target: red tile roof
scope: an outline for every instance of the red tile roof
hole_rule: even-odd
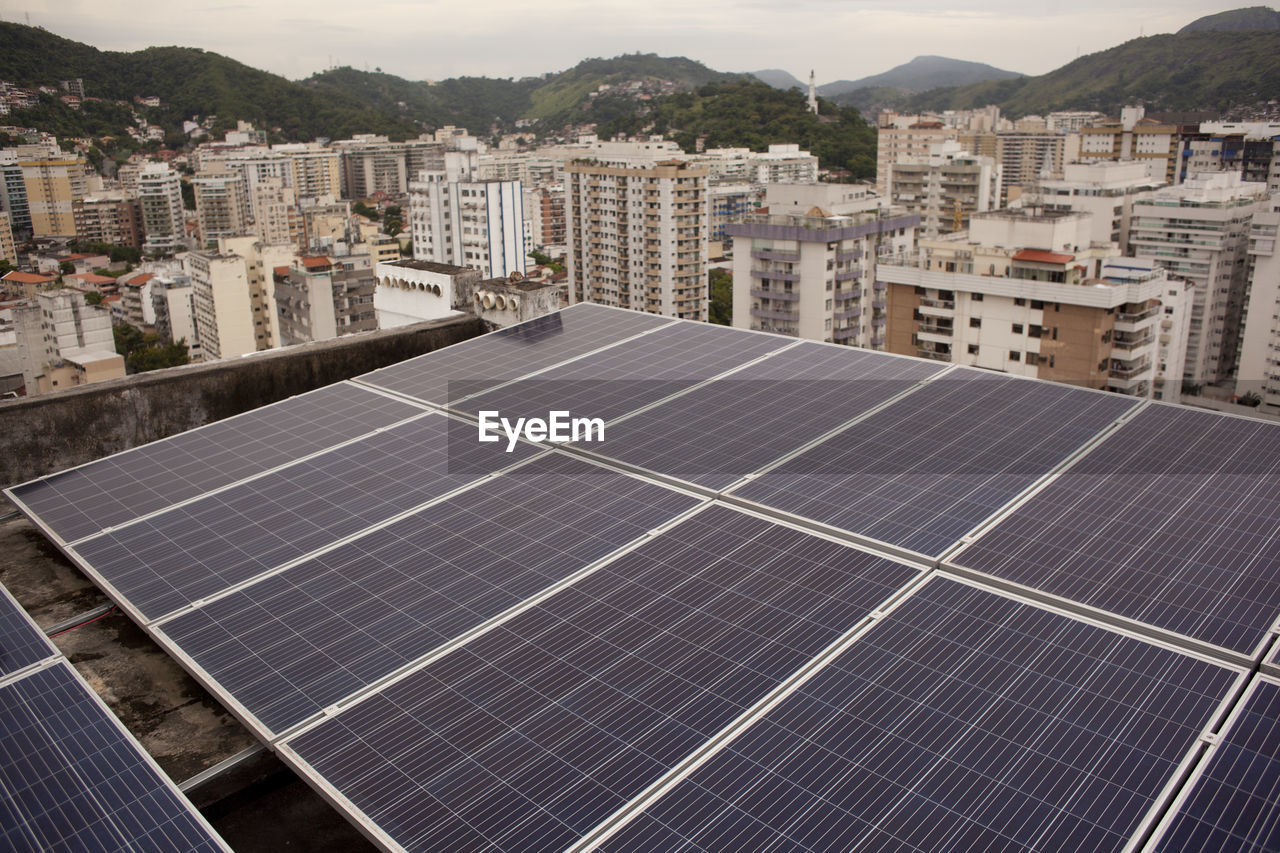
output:
[[[300,258],[303,265],[309,269],[320,267],[332,266],[332,260],[326,256],[318,256],[316,257],[304,257]]]
[[[1013,261],[1023,261],[1050,264],[1065,264],[1075,259],[1074,255],[1040,250],[1025,249],[1020,251],[1013,256]]]
[[[50,276],[17,271],[10,271],[3,276],[3,280],[21,283],[48,283],[54,281],[54,277]]]

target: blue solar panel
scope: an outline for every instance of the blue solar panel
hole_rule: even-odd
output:
[[[1161,405],[1147,408],[1007,518],[957,555],[952,562],[1217,645],[1252,655],[1280,613],[1280,425]]]
[[[465,383],[472,393],[615,343],[622,339],[649,331],[671,323],[671,318],[581,303],[556,313],[458,344],[361,376],[358,380],[432,403],[444,404],[450,400],[450,382]]]
[[[70,542],[179,502],[421,413],[419,408],[343,382],[302,395],[7,490],[63,542]]]
[[[528,456],[533,446],[523,444],[510,454],[495,445],[477,443],[475,427],[432,413],[335,450],[81,543],[74,549],[81,559],[150,621],[385,520]]]
[[[57,655],[57,650],[5,587],[0,586],[0,678],[10,675],[31,665]]]
[[[713,506],[429,666],[289,741],[287,746],[390,835],[393,842],[411,850],[563,849],[709,739],[859,621],[919,570],[720,507]]]
[[[161,630],[266,727],[278,733],[386,675],[646,533],[697,503],[694,498],[565,456],[553,455],[533,462],[315,558],[161,624]]]
[[[471,413],[487,410],[499,411],[503,417],[545,417],[550,410],[564,410],[581,417],[613,419],[793,343],[784,338],[683,321],[651,332],[644,336],[583,357],[575,361],[456,404],[454,408]],[[450,393],[454,401],[476,392],[475,382],[461,381],[452,383]]]
[[[1137,403],[1131,398],[965,370],[945,375],[753,481],[732,490],[734,496],[838,527],[925,555],[937,556],[1072,454]]]
[[[1123,848],[1238,677],[1238,672],[939,577],[931,581],[806,683],[601,846],[607,851],[804,849],[809,850],[1107,850]]]
[[[206,823],[76,675],[68,663],[63,662],[31,673],[0,688],[0,847],[14,851],[84,853],[88,851],[221,851],[227,849]]]
[[[736,372],[614,425],[603,443],[584,445],[584,449],[640,467],[712,488],[724,488],[944,369],[939,364],[854,349],[803,342]]]
[[[1243,712],[1217,747],[1204,771],[1198,778],[1187,799],[1176,812],[1168,829],[1160,839],[1156,849],[1174,851],[1272,851],[1280,849],[1280,684],[1270,680],[1260,680],[1254,685]]]

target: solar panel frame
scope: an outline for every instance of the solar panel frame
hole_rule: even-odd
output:
[[[699,385],[678,396],[642,408],[616,420],[607,445],[574,445],[574,449],[632,469],[679,481],[714,492],[729,490],[746,478],[886,403],[949,370],[945,365],[849,347],[838,347],[805,340],[772,353],[732,373]],[[802,403],[819,389],[839,403],[819,411],[789,403]],[[689,458],[698,471],[687,471],[665,464],[675,454],[683,466]],[[700,471],[700,459],[715,459],[712,470]],[[683,450],[695,446],[706,447],[688,456]],[[730,457],[729,470],[722,470],[725,457]],[[762,445],[773,448],[762,454],[758,448]],[[858,393],[845,394],[851,388]]]
[[[421,414],[425,407],[351,382],[340,382],[186,431],[4,489],[5,495],[57,545],[63,546],[100,533],[104,529],[147,515],[344,443]],[[272,445],[281,445],[281,437],[290,434],[266,419],[286,411],[299,427],[306,426],[308,437],[292,450],[266,446],[268,436]],[[142,480],[130,470],[127,474],[133,486],[146,492],[131,495],[127,501],[101,484],[126,472],[122,466],[141,462],[147,464]],[[327,436],[312,437],[317,421],[302,422],[310,406],[347,418]],[[92,516],[70,503],[65,490],[74,483],[76,491],[92,493],[78,499],[92,503]],[[199,484],[173,467],[175,460],[209,477]],[[74,518],[60,519],[58,507],[75,509]],[[204,452],[216,444],[216,458]],[[253,442],[262,449],[251,453]]]
[[[1280,680],[1260,675],[1253,678],[1217,737],[1208,746],[1195,769],[1142,849],[1151,851],[1176,850],[1220,850],[1262,851],[1280,848]],[[1215,814],[1231,821],[1229,829],[1209,818]]]
[[[884,617],[852,637],[836,656],[826,661],[797,690],[765,710],[750,725],[730,736],[727,743],[715,752],[681,769],[681,772],[637,798],[627,808],[616,813],[598,831],[573,850],[598,849],[612,851],[629,849],[668,849],[678,844],[698,849],[755,849],[778,843],[779,835],[736,838],[733,846],[726,848],[714,843],[715,836],[691,838],[670,828],[661,831],[671,833],[666,837],[655,837],[660,819],[650,820],[648,829],[630,829],[654,808],[674,809],[678,801],[672,798],[676,790],[691,791],[698,786],[694,779],[700,774],[705,777],[718,769],[712,764],[739,760],[739,750],[751,750],[755,742],[768,744],[764,739],[771,730],[792,731],[798,736],[802,727],[806,733],[821,731],[839,748],[847,752],[854,749],[854,734],[827,732],[830,722],[819,727],[802,726],[798,720],[788,720],[786,729],[770,719],[776,720],[807,706],[837,708],[842,716],[848,716],[848,704],[862,694],[836,682],[842,673],[849,673],[857,657],[874,658],[878,654],[890,658],[883,665],[872,660],[866,664],[868,675],[859,682],[870,687],[884,681],[884,692],[892,692],[902,709],[893,710],[893,704],[878,703],[868,709],[879,713],[881,707],[898,714],[915,713],[908,709],[924,707],[907,694],[921,685],[939,683],[940,674],[932,670],[920,679],[908,678],[908,673],[892,674],[894,653],[881,650],[880,645],[891,638],[884,635],[893,630],[902,633],[902,625],[909,619],[929,621],[921,618],[930,614],[912,613],[912,609],[921,610],[921,603],[941,592],[952,595],[955,590],[966,590],[969,596],[981,597],[989,604],[1024,608],[1022,611],[1044,621],[1072,626],[1072,630],[1098,630],[1114,649],[1123,644],[1142,652],[1155,652],[1166,657],[1168,662],[1197,661],[1202,670],[1201,681],[1211,677],[1217,684],[1206,684],[1194,690],[1200,697],[1200,724],[1191,727],[1178,721],[1188,712],[1183,701],[1167,715],[1166,724],[1177,725],[1188,731],[1183,734],[1187,746],[1169,749],[1164,761],[1171,769],[1161,776],[1148,773],[1152,781],[1145,809],[1131,810],[1132,833],[1124,835],[1125,838],[1146,833],[1160,815],[1163,807],[1177,790],[1193,763],[1199,742],[1221,721],[1233,697],[1238,694],[1250,675],[1245,668],[1196,654],[1189,654],[1171,645],[1151,641],[1132,633],[1078,618],[1070,613],[998,592],[967,581],[950,579],[935,573],[921,585],[885,609]],[[844,837],[826,842],[825,846],[815,844],[813,838],[788,838],[789,843],[806,849],[880,849],[892,839],[881,837],[877,839],[870,836],[876,822],[854,839]],[[782,792],[762,789],[751,808],[751,803],[741,809],[751,820],[758,820],[763,813],[787,811],[788,814],[799,807]],[[836,796],[832,786],[842,784],[847,775],[835,759],[812,765],[808,782],[826,785],[823,800]],[[912,784],[902,786],[912,793],[926,777],[913,775],[914,772],[887,756],[879,762],[885,773],[902,774]],[[990,849],[984,845],[990,843],[969,839],[958,847],[938,847],[936,842],[924,842],[917,838],[909,843],[900,839],[897,844],[916,849]],[[751,768],[762,765],[752,763],[719,774],[726,779],[732,778],[732,783],[716,783],[717,790],[727,784],[741,787],[755,771]],[[1072,671],[1058,658],[1044,661],[1038,677],[1062,680]],[[945,718],[967,719],[967,714],[978,713],[980,717],[988,712],[985,705],[969,703],[972,707],[948,703]],[[680,807],[696,815],[695,827],[714,826],[714,816],[703,807],[689,802]],[[797,760],[791,748],[775,747],[776,754],[761,772],[770,774],[779,762]],[[933,735],[926,723],[914,724],[905,729],[906,744]],[[859,739],[855,765],[871,765],[876,753]],[[806,826],[831,827],[837,815],[810,818]],[[1050,696],[1053,708],[1044,714],[1051,719],[1058,717],[1062,703]],[[1057,846],[1044,846],[1043,829],[1037,844],[1029,845],[1031,849],[1068,849],[1055,842]],[[1043,626],[1025,628],[1032,640],[1040,641]],[[1013,733],[1008,719],[987,727]],[[931,623],[938,628],[938,640],[952,643],[950,628],[945,638],[942,636],[942,622]],[[978,730],[972,721],[960,729],[966,739]],[[889,790],[878,783],[873,792],[872,801]],[[1007,755],[999,763],[1007,774],[1013,766]],[[1114,764],[1112,775],[1131,766],[1122,762]],[[1192,676],[1169,673],[1169,683]],[[1043,774],[1045,783],[1057,784],[1057,776]],[[876,721],[868,722],[877,732],[886,730]],[[718,804],[730,802],[710,791]],[[1080,755],[1092,754],[1088,748],[1080,747]],[[996,615],[987,620],[998,626],[999,618]],[[1007,665],[1025,665],[1025,661],[1016,664],[1011,656]],[[1088,843],[1078,849],[1099,849]],[[907,651],[920,655],[925,653],[909,647]],[[937,661],[931,653],[921,660]],[[1098,692],[1096,695],[1109,699],[1110,693]],[[803,735],[804,740],[813,740],[812,734]],[[919,825],[933,824],[920,818]],[[631,833],[630,847],[624,837]],[[959,741],[951,741],[948,751]],[[1073,719],[1068,725],[1079,727]],[[1005,803],[1002,797],[992,802]],[[1088,662],[1087,653],[1080,659]],[[1101,736],[1100,729],[1094,735]]]
[[[151,636],[263,741],[272,742],[329,707],[347,702],[450,643],[460,633],[469,634],[596,563],[644,538],[652,527],[666,524],[702,502],[700,497],[563,454],[553,452],[533,457],[502,475],[481,480],[394,521],[365,530],[318,555],[299,560],[248,585],[146,626]],[[544,560],[577,560],[553,578],[529,562],[522,575],[512,572],[508,583],[521,585],[522,592],[505,591],[497,581],[483,580],[484,573],[522,564],[512,555],[491,567],[475,558],[494,553],[478,542],[457,566],[476,565],[449,578],[432,572],[406,573],[406,562],[424,559],[413,537],[430,534],[430,529],[414,532],[420,519],[448,510],[477,518],[471,509],[513,490],[531,490],[520,478],[540,471],[566,478],[554,484],[562,488],[598,475],[610,484],[589,493],[597,498],[609,495],[620,504],[635,504],[644,517],[615,519],[615,527],[634,529],[630,537],[605,550],[593,543],[611,534],[605,526],[579,531],[578,549],[592,549],[588,560],[561,553],[562,541],[536,549],[528,539],[524,561],[540,552]],[[481,595],[465,606],[478,615],[487,598],[507,597],[506,606],[487,605],[489,610],[444,634],[426,618],[414,622],[408,609],[424,593],[428,604],[453,585],[482,583]],[[344,646],[337,637],[305,634],[319,613],[329,613],[336,624],[357,628],[355,639],[373,640],[388,663],[354,657],[361,649]],[[352,687],[336,691],[337,677],[322,681],[311,667],[311,658],[337,660]],[[241,640],[271,627],[278,628],[279,638],[268,647],[249,648]],[[372,626],[346,618],[344,607],[367,610],[381,608],[379,618]],[[283,657],[286,666],[297,668],[296,681],[279,673],[263,676],[260,667]],[[236,654],[221,665],[210,654],[224,648]],[[599,514],[608,504],[565,506]],[[445,615],[457,623],[463,605],[455,604]],[[383,551],[396,559],[363,565]],[[204,651],[194,648],[192,638],[209,637]],[[546,498],[550,491],[530,492],[525,501]],[[440,542],[466,540],[461,534],[451,533]],[[386,621],[391,609],[400,614],[394,623]],[[532,515],[521,521],[527,526],[538,519]],[[300,716],[298,709],[306,704],[311,709]],[[346,594],[361,590],[362,599]],[[245,689],[256,684],[252,698]]]
[[[60,655],[58,649],[7,588],[0,584],[0,685],[28,670]]]
[[[818,608],[807,612],[828,611],[826,622],[839,622],[827,625],[827,635],[811,637],[812,651],[817,651],[842,634],[853,624],[869,620],[872,614],[888,600],[901,593],[902,585],[917,582],[927,569],[923,566],[907,564],[841,541],[819,536],[754,513],[744,512],[719,504],[709,503],[701,506],[687,517],[669,526],[663,534],[638,543],[630,549],[612,558],[598,571],[573,583],[537,605],[524,611],[505,625],[501,635],[497,632],[472,641],[402,677],[362,700],[364,713],[372,711],[374,702],[385,701],[399,707],[402,699],[387,695],[397,690],[406,697],[420,695],[416,681],[429,677],[430,667],[451,666],[456,655],[475,656],[477,647],[483,644],[492,645],[496,651],[505,648],[523,650],[529,646],[518,637],[527,629],[537,632],[548,649],[561,645],[552,637],[562,629],[572,633],[581,629],[570,621],[557,623],[555,613],[559,607],[568,607],[565,617],[573,613],[592,614],[588,622],[608,635],[625,627],[602,614],[597,597],[609,589],[630,607],[637,603],[634,599],[640,589],[649,589],[660,575],[640,571],[641,566],[660,573],[666,561],[676,562],[690,542],[705,550],[714,565],[720,566],[718,581],[708,582],[705,578],[706,569],[679,568],[688,577],[664,594],[654,586],[652,602],[657,605],[664,601],[676,601],[679,597],[667,598],[686,584],[713,587],[738,570],[742,578],[725,588],[741,589],[740,595],[749,595],[750,589],[763,594],[767,587],[779,598],[778,589],[772,582],[766,584],[762,567],[748,567],[760,559],[758,553],[740,567],[726,567],[741,558],[741,549],[748,551],[763,546],[780,554],[792,554],[788,546],[793,539],[818,547],[808,564],[813,573],[829,559],[828,580],[835,583],[835,561],[848,558],[850,566],[846,592],[852,595],[853,586],[861,584],[867,588],[858,604],[846,603],[850,613],[838,617],[837,608],[805,584],[798,585],[787,594],[794,598],[793,604]],[[381,843],[391,849],[435,849],[437,844],[460,850],[453,841],[418,839],[418,843],[410,843],[386,829],[386,821],[372,818],[344,793],[341,785],[315,767],[299,748],[299,743],[336,724],[347,725],[344,721],[361,713],[361,704],[343,709],[336,714],[291,734],[278,745],[278,753],[314,786],[341,808],[349,812],[358,824],[371,829]],[[625,642],[619,634],[615,640],[579,645],[578,650],[585,656],[583,664],[592,667],[602,666],[611,672],[614,666],[600,657],[615,642]],[[742,536],[739,547],[725,550],[710,542],[722,529],[724,523],[735,524],[734,536]],[[800,656],[789,664],[774,660],[773,665],[783,664],[783,669],[777,676],[779,682],[792,678],[794,667],[804,668],[808,661],[811,651],[795,652]],[[728,694],[737,697],[734,701],[752,703],[769,694],[767,689],[752,697],[739,696],[735,690],[726,687]],[[664,652],[650,650],[649,657],[656,656],[669,666],[676,666],[676,659]],[[521,673],[519,680],[523,683],[529,671],[525,665],[507,662],[506,666],[515,668]],[[654,639],[666,639],[667,628],[641,643],[638,649],[643,649]],[[617,716],[620,726],[641,725],[620,712]],[[406,759],[396,761],[397,773],[409,772],[406,767],[414,761]],[[723,673],[708,666],[704,668],[708,678],[719,680]],[[747,653],[735,641],[727,647],[734,655]],[[619,674],[619,684],[638,688],[634,681]],[[393,732],[397,741],[405,735],[396,723],[388,732]],[[761,632],[760,637],[771,637],[761,645],[762,650],[778,640]],[[701,608],[689,612],[690,618],[701,618]],[[777,564],[776,569],[790,573],[792,566]],[[705,734],[713,737],[720,724],[713,722],[711,732]],[[503,810],[503,823],[515,819]],[[582,741],[576,737],[571,748],[576,751]],[[570,683],[563,683],[563,689],[578,692]],[[594,819],[578,817],[579,821],[588,819],[587,828],[594,826]],[[711,594],[710,590],[699,590],[693,597]],[[816,574],[806,574],[812,582],[819,583]],[[813,597],[804,605],[806,588]],[[361,744],[372,734],[367,733],[358,737]],[[585,700],[579,695],[574,702],[580,706]],[[522,838],[524,842],[532,841],[527,832]],[[767,663],[767,655],[759,662],[762,667]],[[504,706],[513,707],[509,701],[503,700]],[[544,720],[539,724],[545,727],[551,724]],[[546,633],[541,633],[545,625],[550,625]],[[623,661],[632,652],[624,652]],[[362,766],[367,765],[367,759],[361,759]],[[616,769],[610,773],[617,779]],[[647,705],[642,698],[637,703]],[[544,778],[538,774],[539,784]]]
[[[579,303],[553,314],[492,332],[357,377],[352,381],[444,408],[450,404],[449,381],[468,381],[472,390],[499,385],[555,366],[678,322],[668,317],[589,303]],[[576,342],[572,347],[546,350],[535,360],[529,349],[517,343],[540,335],[541,327],[559,324],[568,341],[571,335]],[[500,376],[465,377],[455,374],[464,370],[495,369],[494,359],[510,359],[514,369],[499,368]],[[565,319],[572,321],[575,330],[563,329]]]
[[[7,754],[7,746],[16,742],[18,731],[6,725],[6,737],[0,740],[0,835],[13,849],[48,850],[199,850],[232,852],[210,825],[64,658],[0,685],[0,715],[9,723],[20,717],[23,731],[36,739],[24,741],[29,748],[43,742],[45,749],[29,749],[20,756]],[[48,795],[53,785],[70,780],[80,784],[60,802],[53,802]],[[18,826],[11,822],[19,811],[28,815]],[[180,820],[176,836],[162,831]],[[18,766],[30,766],[5,782]],[[59,727],[76,726],[74,731],[53,731]],[[167,818],[162,825],[155,821],[157,815]],[[75,819],[83,815],[87,819],[75,825]]]
[[[960,367],[949,370],[832,436],[787,457],[724,493],[723,500],[781,516],[797,516],[810,526],[871,543],[889,553],[932,562],[1106,434],[1144,402],[1133,398]],[[1034,423],[1025,420],[1015,429],[1007,410],[1029,406],[1036,391],[1058,410],[1034,413],[1061,438],[1057,445],[1048,445]],[[987,435],[974,436],[973,419],[1001,432],[1001,444],[1016,437],[1022,444],[1019,453],[993,444]],[[925,423],[919,419],[941,407],[944,416]],[[959,465],[943,460],[943,450],[966,461]],[[901,445],[901,435],[910,436],[906,452]],[[816,493],[808,484],[826,482]]]
[[[1280,481],[1280,454],[1266,452],[1274,446],[1274,423],[1153,402],[1052,477],[992,519],[942,563],[949,570],[1041,598],[1199,650],[1243,662],[1259,658],[1280,622],[1280,605],[1271,604],[1280,590],[1273,568],[1280,565],[1280,500],[1257,492]],[[1226,517],[1257,520],[1262,528],[1253,530],[1225,526]],[[1199,496],[1204,489],[1231,496],[1234,508]],[[1249,482],[1248,491],[1239,491],[1224,472],[1231,467],[1241,472],[1228,477]],[[1033,559],[1026,559],[1028,534],[1034,537]],[[1213,579],[1226,583],[1226,588],[1208,585]],[[1236,543],[1248,540],[1253,544],[1242,550]]]
[[[544,451],[522,442],[510,455],[490,446],[455,440],[459,432],[473,433],[475,426],[445,414],[424,411],[414,418],[282,468],[273,469],[213,493],[96,535],[64,550],[74,562],[142,623],[152,622],[352,536],[432,502]],[[382,474],[382,481],[365,490],[361,484],[372,474]],[[309,491],[302,481],[313,481]]]

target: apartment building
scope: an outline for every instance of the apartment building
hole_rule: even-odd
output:
[[[196,333],[206,359],[230,358],[259,350],[249,286],[247,264],[239,255],[205,251],[189,253],[185,262],[191,281]]]
[[[156,163],[147,163],[138,175],[138,194],[142,215],[143,229],[145,237],[143,251],[149,254],[171,254],[186,249],[185,216],[179,175],[167,165]]]
[[[185,343],[191,362],[199,361],[203,358],[196,327],[192,283],[187,275],[160,276],[151,280],[152,309],[155,317],[156,332],[169,341]]]
[[[5,213],[0,213],[0,259],[16,265],[18,259],[17,250],[9,215]]]
[[[1242,181],[1238,172],[1201,174],[1178,186],[1167,187],[1134,201],[1128,246],[1134,256],[1156,260],[1173,274],[1192,282],[1193,289],[1185,380],[1193,386],[1231,381],[1240,356],[1239,347],[1247,281],[1249,236],[1252,218],[1262,208],[1267,185]]]
[[[223,169],[198,172],[191,180],[194,192],[200,245],[207,247],[215,245],[219,238],[242,236],[249,233],[253,218],[250,206],[249,192],[244,174],[237,169]]]
[[[636,161],[631,165],[606,165],[593,159],[570,162],[566,168],[566,231],[568,239],[567,261],[570,303],[587,301],[684,318],[706,321],[708,312],[707,279],[709,217],[708,202],[708,168],[678,160]]]
[[[27,236],[31,234],[32,225],[22,168],[19,164],[17,149],[1,149],[0,154],[0,190],[0,207],[10,218],[12,229],[16,235]]]
[[[1177,181],[1178,156],[1178,126],[1144,118],[1143,107],[1125,107],[1119,120],[1111,120],[1080,129],[1077,159],[1081,162],[1136,160],[1155,161],[1167,184]]]
[[[26,393],[33,395],[125,376],[124,358],[115,352],[110,312],[104,308],[88,305],[82,292],[67,289],[36,292],[26,304],[13,306],[12,312]]]
[[[292,143],[274,145],[271,149],[273,153],[289,158],[289,179],[284,186],[291,187],[298,198],[340,197],[342,189],[342,167],[340,153],[318,143]]]
[[[252,231],[264,244],[283,244],[302,245],[305,230],[302,213],[296,202],[296,192],[280,179],[272,178],[260,182],[256,188],[251,199],[252,217]]]
[[[1271,195],[1252,218],[1249,237],[1248,287],[1236,373],[1235,393],[1239,395],[1255,394],[1262,398],[1262,411],[1280,415],[1280,244],[1280,193]]]
[[[141,249],[145,239],[141,205],[139,199],[127,197],[122,194],[102,194],[90,196],[74,202],[72,207],[77,239],[82,243],[105,243]]]
[[[488,278],[526,272],[526,253],[523,192],[519,181],[475,181],[476,157],[473,151],[450,151],[445,154],[445,168],[420,171],[418,179],[410,183],[409,223],[415,259],[437,263],[471,267],[481,270]]]
[[[884,348],[887,317],[885,287],[875,281],[876,255],[908,253],[913,247],[919,216],[900,209],[880,210],[876,198],[848,185],[814,185],[807,187],[785,185],[771,189],[767,201],[770,214],[747,214],[741,222],[728,225],[726,231],[733,241],[733,326],[809,339],[877,349]]]
[[[37,237],[74,238],[76,233],[73,205],[87,195],[86,163],[79,158],[47,154],[32,156],[23,159],[23,152],[20,148],[18,165],[21,169],[33,235]]]
[[[904,207],[908,212],[921,216],[921,236],[932,237],[965,229],[973,213],[994,209],[999,206],[1001,170],[993,158],[975,155],[963,149],[959,143],[952,141],[935,145],[926,157],[909,157],[889,165],[887,178],[888,198],[892,204]]]
[[[1002,172],[997,207],[1005,206],[1019,197],[1023,190],[1032,186],[1045,177],[1061,173],[1064,165],[1065,135],[1045,130],[1035,131],[987,131],[958,133],[956,140],[962,148],[975,155],[990,157]]]
[[[352,255],[347,257],[307,256],[298,258],[291,266],[274,270],[276,304],[281,345],[290,345],[334,338],[344,335],[377,329],[374,302],[376,282],[373,265],[368,255]]]
[[[1038,207],[1048,210],[1070,210],[1091,214],[1091,240],[1097,243],[1116,243],[1124,253],[1127,249],[1134,201],[1165,185],[1163,173],[1151,174],[1159,168],[1151,161],[1097,161],[1089,163],[1064,164],[1061,178],[1043,178],[1016,203],[1027,208]]]
[[[928,158],[934,147],[948,141],[955,141],[960,131],[955,127],[949,127],[936,120],[920,120],[905,124],[900,123],[895,113],[881,114],[878,130],[876,186],[876,192],[883,197],[889,197],[892,167],[897,163],[910,160],[917,161]]]
[[[888,351],[1120,393],[1176,401],[1181,385],[1190,293],[1187,283],[1170,279],[1156,264],[1120,257],[1115,247],[1092,245],[1090,215],[1066,211],[1004,210],[975,215],[969,233],[949,239],[921,240],[918,252],[878,260],[877,279],[887,284]]]
[[[1178,173],[1180,182],[1203,172],[1218,171],[1236,171],[1247,182],[1267,183],[1270,192],[1280,191],[1280,122],[1202,122],[1198,128],[1198,132],[1182,134],[1180,138]]]

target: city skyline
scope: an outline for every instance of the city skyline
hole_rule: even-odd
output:
[[[923,54],[980,62],[1032,76],[1047,73],[1081,56],[1114,47],[1139,36],[1174,32],[1199,17],[1241,7],[1238,2],[1195,0],[1063,3],[1053,0],[1029,4],[998,0],[958,7],[925,0],[877,1],[852,9],[831,0],[813,0],[785,9],[755,0],[717,0],[697,5],[661,2],[640,8],[625,4],[528,6],[503,0],[448,9],[387,0],[364,3],[359,17],[332,0],[284,0],[263,8],[243,3],[186,2],[121,4],[38,1],[22,10],[0,10],[3,20],[31,24],[104,50],[133,50],[168,45],[205,49],[295,80],[337,65],[382,71],[412,80],[434,80],[460,76],[521,77],[560,72],[587,58],[639,52],[692,58],[717,70],[733,72],[781,68],[804,80],[813,68],[819,84],[877,74]],[[448,22],[445,29],[432,29],[432,16]]]

